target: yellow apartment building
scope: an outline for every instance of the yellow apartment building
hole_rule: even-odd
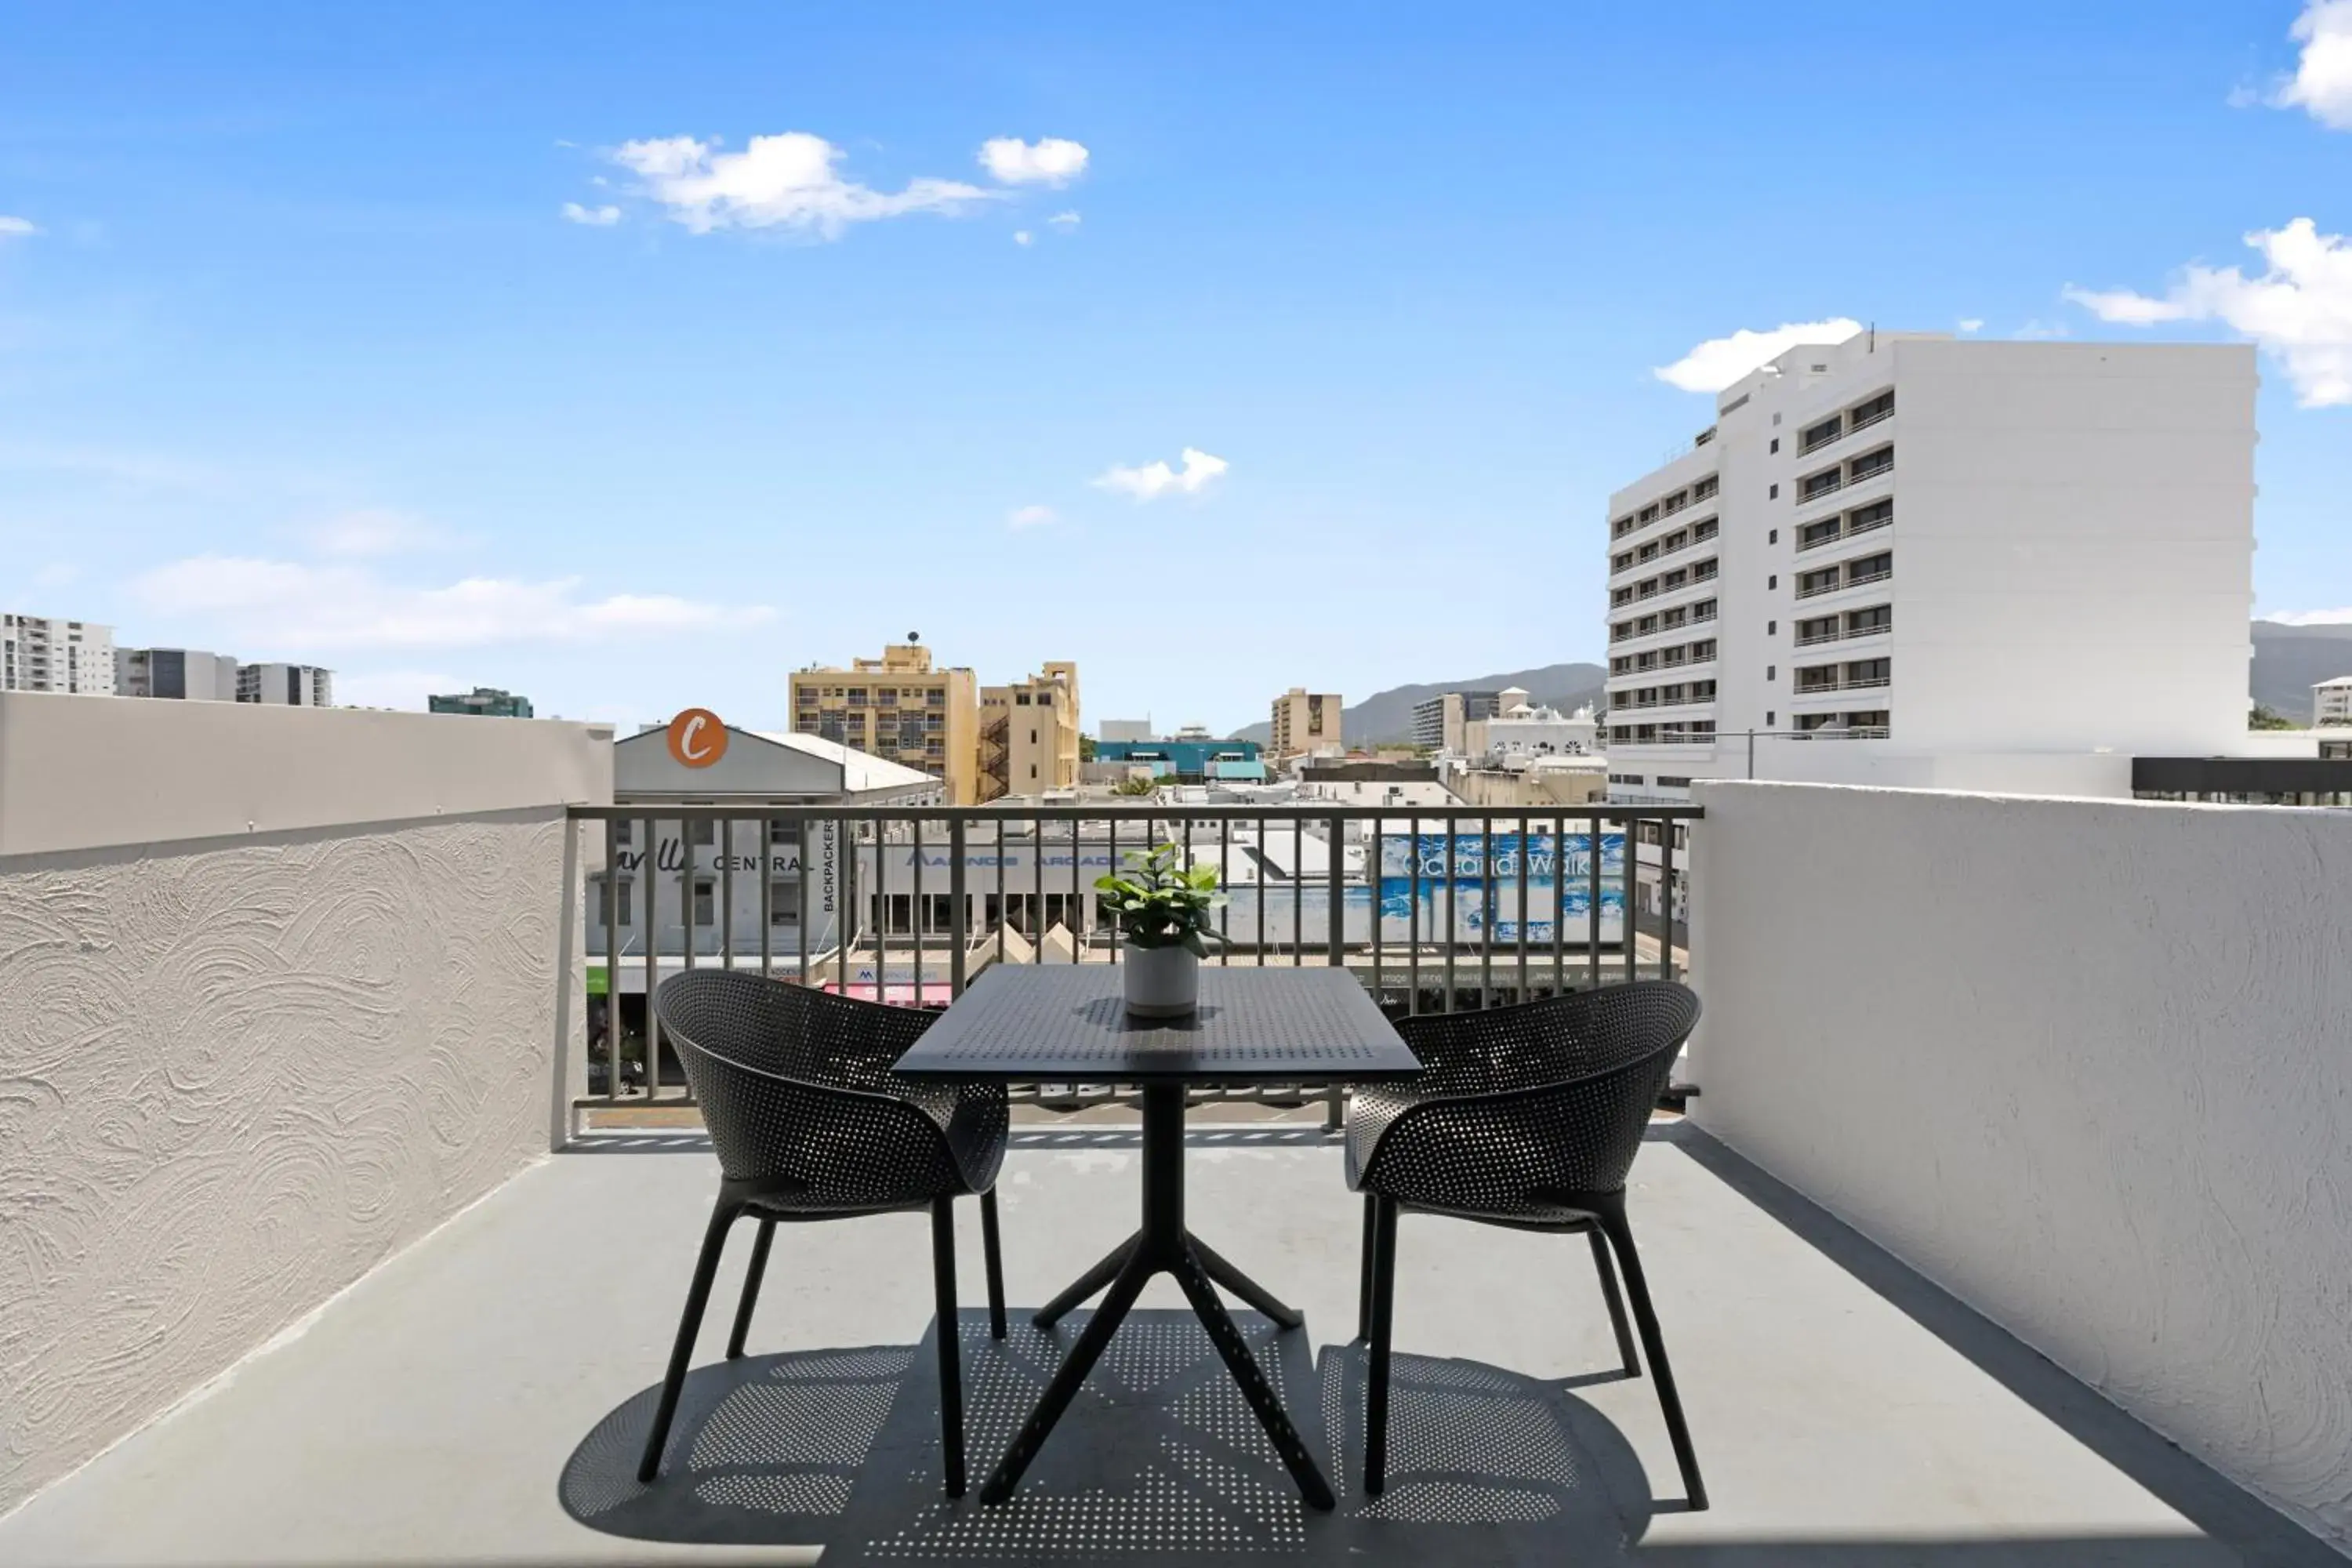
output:
[[[982,688],[980,697],[980,799],[985,801],[1006,795],[1034,795],[1046,791],[1075,788],[1079,781],[1081,726],[1077,667],[1072,661],[1047,661],[1037,674],[1018,684]]]
[[[975,676],[968,667],[935,668],[930,650],[910,637],[906,644],[886,646],[881,658],[854,658],[851,668],[813,667],[790,676],[793,730],[842,742],[873,755],[919,769],[946,782],[949,805],[971,805],[981,799],[978,761],[979,705]],[[1075,713],[1075,676],[1072,672],[1072,709]]]

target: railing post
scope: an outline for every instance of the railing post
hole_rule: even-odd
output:
[[[966,981],[966,951],[969,942],[966,879],[967,816],[961,809],[950,816],[950,975],[951,1001],[962,994]]]

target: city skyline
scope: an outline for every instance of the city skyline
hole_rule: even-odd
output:
[[[421,707],[428,690],[527,689],[543,712],[634,723],[699,703],[751,728],[789,729],[787,675],[919,631],[940,658],[1001,684],[1063,658],[1086,668],[1089,716],[1166,715],[1231,732],[1287,686],[1349,693],[1606,655],[1605,501],[1714,418],[1712,393],[1786,343],[1864,326],[1997,338],[2255,342],[2262,352],[2255,615],[2352,619],[2352,211],[2341,204],[2352,157],[2352,5],[1980,6],[1964,21],[1821,7],[1801,36],[1735,6],[1687,17],[1397,15],[1360,32],[1227,9],[1169,33],[1144,16],[905,14],[759,22],[689,11],[656,32],[614,7],[338,17],[302,30],[247,6],[121,26],[9,5],[0,98],[0,597],[14,610],[112,624],[129,640],[332,666],[342,700]]]

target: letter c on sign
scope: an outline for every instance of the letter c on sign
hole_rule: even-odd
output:
[[[667,731],[667,748],[674,760],[687,768],[704,768],[715,763],[726,753],[730,733],[717,715],[707,710],[697,708],[680,711],[671,721]]]

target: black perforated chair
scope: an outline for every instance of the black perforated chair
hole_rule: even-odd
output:
[[[1000,1340],[1006,1332],[994,1184],[1007,1145],[1008,1114],[1003,1087],[921,1084],[896,1077],[892,1066],[936,1017],[932,1013],[846,998],[742,972],[719,969],[685,972],[662,983],[654,1000],[660,1026],[678,1050],[721,1166],[722,1181],[697,1265],[639,1475],[647,1483],[656,1476],[728,1231],[737,1217],[756,1215],[760,1226],[726,1355],[741,1356],[777,1223],[830,1220],[927,1208],[930,1215],[947,1493],[959,1498],[966,1489],[951,1200],[980,1194],[992,1330]]]
[[[1355,1089],[1347,1122],[1347,1178],[1367,1200],[1360,1333],[1369,1343],[1366,1489],[1377,1495],[1384,1488],[1397,1215],[1408,1209],[1531,1231],[1587,1234],[1627,1376],[1640,1372],[1610,1255],[1620,1264],[1692,1510],[1706,1508],[1706,1493],[1625,1211],[1625,1180],[1675,1058],[1700,1016],[1698,997],[1681,984],[1657,981],[1612,985],[1513,1006],[1402,1018],[1396,1026],[1425,1067],[1411,1082]]]

